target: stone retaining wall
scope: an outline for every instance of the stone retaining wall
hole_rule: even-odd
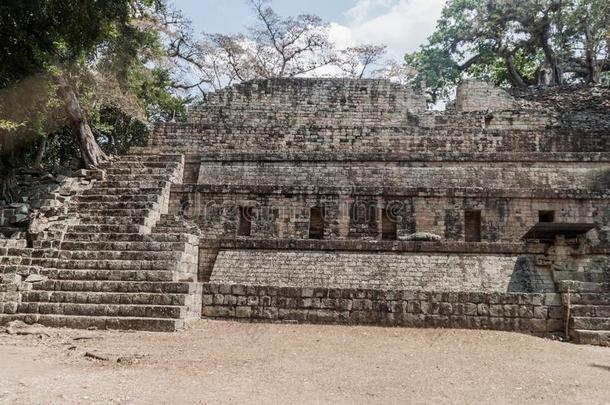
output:
[[[555,293],[543,294],[424,292],[394,290],[339,289],[275,287],[217,284],[204,284],[203,317],[238,319],[254,321],[270,321],[351,324],[366,324],[392,326],[486,329],[516,331],[540,335],[563,330],[563,311],[560,295]]]
[[[221,250],[216,259],[210,281],[217,284],[234,284],[280,286],[337,288],[367,288],[381,290],[391,289],[429,291],[475,292],[554,292],[555,288],[549,272],[538,271],[535,256],[525,255],[439,253],[340,252],[249,250]]]

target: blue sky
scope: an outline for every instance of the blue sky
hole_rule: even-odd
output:
[[[388,57],[400,60],[405,53],[416,50],[433,31],[445,0],[305,0],[301,1],[289,0],[273,0],[272,7],[283,16],[307,13],[317,14],[331,24],[330,37],[339,47],[353,46],[365,43],[386,44],[388,48]],[[252,22],[253,18],[245,0],[172,0],[176,7],[180,9],[192,20],[197,32],[224,33],[235,33],[243,30],[243,26]]]

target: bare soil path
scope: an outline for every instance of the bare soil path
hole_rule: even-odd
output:
[[[485,331],[399,329],[334,326],[259,324],[201,321],[188,330],[173,334],[135,333],[44,329],[42,334],[23,336],[0,334],[0,404],[91,404],[170,404],[202,403],[206,404],[311,403],[378,403],[397,404],[502,403],[610,404],[610,349],[569,344],[516,334]]]

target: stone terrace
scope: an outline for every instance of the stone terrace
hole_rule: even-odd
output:
[[[552,102],[528,93],[517,98],[483,83],[467,82],[459,89],[455,106],[444,113],[427,111],[423,94],[383,80],[277,79],[247,82],[210,95],[204,104],[190,112],[188,122],[157,125],[147,147],[136,149],[107,168],[107,178],[80,194],[71,208],[74,220],[41,268],[42,281],[30,283],[24,275],[7,277],[12,293],[5,295],[5,318],[45,321],[49,312],[57,324],[75,324],[77,318],[85,326],[173,330],[199,315],[216,318],[503,329],[539,334],[563,332],[567,323],[571,337],[584,343],[608,344],[610,335],[607,295],[610,216],[610,112],[598,106],[609,92],[603,88],[577,92],[580,102],[571,106],[557,94],[550,95]],[[584,236],[558,234],[558,239],[521,240],[527,231],[540,224],[562,229],[584,225],[595,228]]]

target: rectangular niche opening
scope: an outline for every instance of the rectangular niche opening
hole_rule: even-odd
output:
[[[310,212],[309,235],[309,239],[323,240],[324,236],[324,217],[322,208],[318,207],[313,207],[315,208],[311,208]]]
[[[539,223],[551,223],[555,222],[555,211],[547,210],[541,210],[543,211],[539,211],[538,220]]]
[[[386,209],[382,209],[382,240],[397,240],[397,223],[395,219],[390,217]]]
[[[481,242],[481,210],[465,210],[465,242]]]
[[[252,222],[252,207],[239,207],[239,215],[238,232],[238,236],[248,237],[251,236]]]

